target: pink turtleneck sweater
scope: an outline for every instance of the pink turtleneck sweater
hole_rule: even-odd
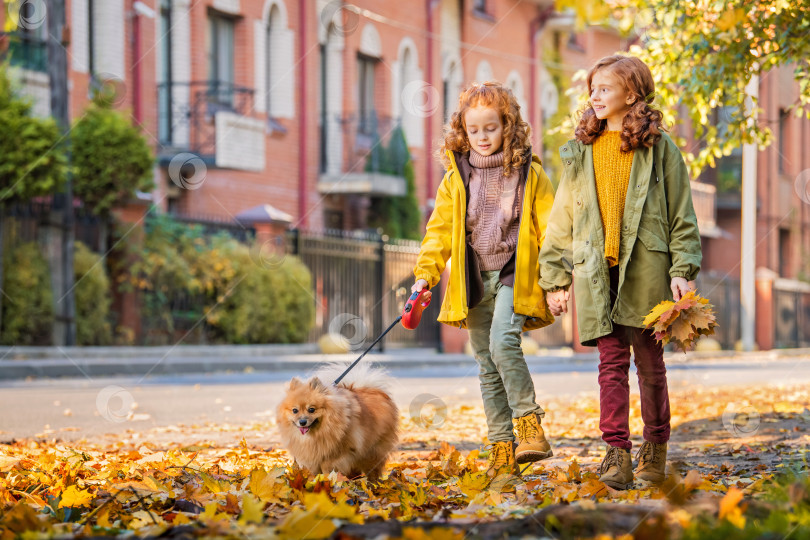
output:
[[[481,271],[501,270],[515,252],[518,237],[520,205],[522,194],[519,184],[519,173],[516,169],[509,177],[504,177],[503,164],[503,151],[485,157],[471,149],[469,161],[472,167],[472,173],[469,186],[470,195],[467,209],[466,228],[469,240],[478,257]]]

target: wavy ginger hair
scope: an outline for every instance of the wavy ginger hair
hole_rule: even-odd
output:
[[[581,112],[581,117],[575,132],[575,138],[584,144],[592,144],[607,128],[607,120],[597,118],[590,101],[593,77],[600,70],[607,70],[619,80],[633,100],[630,109],[624,117],[620,136],[622,141],[621,150],[625,152],[641,147],[652,147],[661,137],[663,114],[650,106],[654,100],[655,88],[653,77],[649,68],[643,61],[635,57],[618,54],[602,58],[592,67],[587,76],[587,87],[589,102]]]
[[[468,110],[478,106],[490,107],[498,109],[503,126],[503,139],[502,148],[504,155],[504,175],[509,176],[531,158],[530,128],[528,123],[523,120],[520,114],[520,106],[510,89],[495,81],[481,83],[473,83],[462,91],[459,97],[457,110],[452,115],[450,120],[444,127],[444,137],[437,154],[445,168],[449,170],[451,163],[446,154],[447,150],[462,153],[469,152],[471,147],[466,133],[465,115]]]

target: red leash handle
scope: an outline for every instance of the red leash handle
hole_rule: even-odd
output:
[[[406,328],[412,330],[416,329],[420,322],[423,310],[430,304],[432,293],[426,288],[413,293],[408,299],[403,310],[402,319],[402,325]]]

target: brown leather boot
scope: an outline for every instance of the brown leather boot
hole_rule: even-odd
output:
[[[666,468],[667,447],[667,443],[653,443],[645,440],[637,454],[638,464],[635,471],[635,475],[637,479],[656,484],[660,484],[665,480],[666,476],[665,472]]]
[[[519,469],[515,460],[514,442],[510,441],[500,441],[492,444],[488,460],[487,475],[491,478],[501,475],[519,475]]]
[[[520,418],[514,420],[518,444],[515,453],[517,463],[527,463],[534,462],[549,458],[553,455],[550,445],[545,437],[543,429],[540,424],[541,422],[536,413],[531,413]]]
[[[632,460],[631,455],[629,450],[617,447],[608,446],[607,453],[600,466],[599,471],[601,475],[599,480],[611,488],[623,490],[628,488],[633,482]]]

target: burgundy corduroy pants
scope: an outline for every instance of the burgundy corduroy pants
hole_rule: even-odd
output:
[[[612,333],[596,340],[600,358],[598,380],[600,388],[600,428],[603,440],[609,445],[631,450],[629,423],[629,404],[630,398],[629,385],[630,347],[632,346],[638,375],[641,401],[641,412],[644,425],[643,436],[645,440],[656,443],[668,442],[670,434],[670,408],[665,366],[663,358],[663,348],[650,330],[614,324]],[[611,294],[611,309],[615,302],[618,285],[618,265],[610,268]]]

